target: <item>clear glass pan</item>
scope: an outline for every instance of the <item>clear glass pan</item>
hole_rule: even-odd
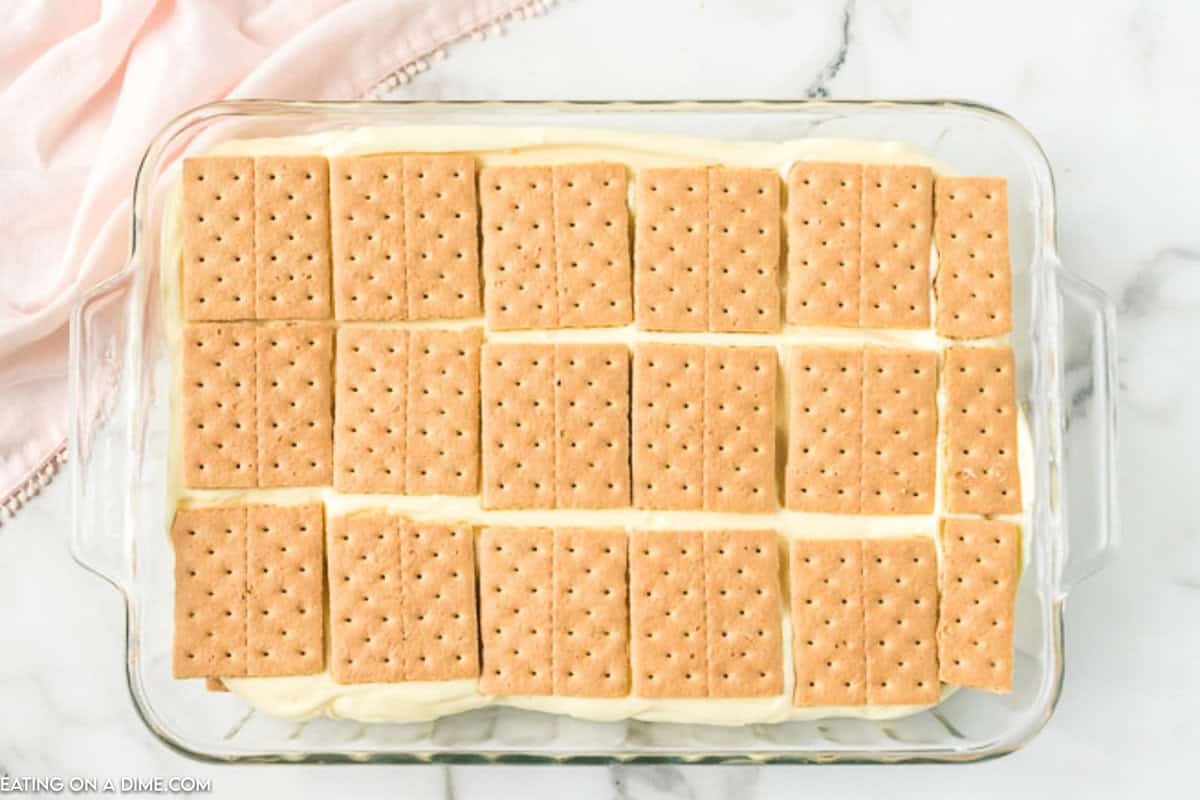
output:
[[[127,670],[130,695],[148,727],[167,744],[193,757],[220,761],[609,763],[614,762],[733,763],[968,761],[1009,753],[1029,741],[1052,715],[1063,677],[1062,610],[1071,587],[1104,565],[1116,546],[1114,438],[1115,343],[1113,306],[1101,292],[1063,269],[1055,249],[1054,189],[1049,165],[1034,138],[1012,118],[989,108],[954,102],[303,103],[245,101],[204,105],[171,122],[148,147],[134,188],[131,253],[122,271],[81,298],[72,318],[70,367],[72,423],[70,466],[74,507],[73,554],[82,565],[108,580],[125,596],[127,615]],[[1019,400],[1031,425],[1036,469],[1028,564],[1018,592],[1014,692],[1005,696],[965,690],[918,716],[886,721],[840,719],[735,728],[638,722],[597,723],[504,708],[489,708],[427,723],[366,725],[326,718],[298,724],[254,714],[235,696],[206,694],[200,685],[171,679],[172,554],[165,534],[169,364],[161,321],[160,254],[165,195],[180,155],[235,138],[294,135],[365,126],[414,124],[595,127],[738,140],[834,138],[907,142],[965,174],[1003,175],[1009,182]],[[1064,397],[1066,375],[1077,391]]]

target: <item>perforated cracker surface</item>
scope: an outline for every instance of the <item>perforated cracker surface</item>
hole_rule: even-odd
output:
[[[417,681],[441,681],[477,677],[479,673],[479,650],[476,620],[474,536],[469,525],[454,526],[405,521],[401,523],[402,535],[403,626],[405,641],[405,679]]]
[[[468,154],[408,155],[403,159],[407,308],[407,317],[413,319],[440,319],[470,317],[479,313],[480,301],[475,173],[474,158]]]
[[[773,169],[713,168],[708,171],[708,329],[713,331],[766,332],[778,330],[780,318],[778,275],[781,249],[779,176]]]
[[[553,168],[556,272],[558,303],[558,324],[563,327],[578,327],[624,325],[632,320],[631,279],[626,169],[623,165],[607,163],[558,165]]]
[[[493,329],[554,328],[558,323],[554,228],[553,178],[551,167],[486,167],[480,170],[480,197],[483,271],[486,288],[484,295],[488,327]]]
[[[403,319],[408,316],[408,299],[404,218],[404,158],[399,156],[337,157],[330,161],[330,198],[334,310],[338,320]]]
[[[744,347],[706,347],[704,443],[704,506],[706,510],[750,512],[773,510],[776,506],[775,468],[776,352],[774,348]]]
[[[183,417],[182,428],[184,483],[192,488],[255,487],[258,477],[255,328],[248,324],[201,323],[185,326],[183,333],[181,390]]]
[[[862,196],[862,164],[798,162],[787,172],[788,197],[786,215],[788,243],[788,262],[787,317],[790,322],[800,324],[858,326],[861,280],[860,268]]]
[[[868,347],[864,352],[863,385],[863,412],[861,505],[864,513],[893,514],[931,513],[934,508],[937,442],[937,355],[931,351]]]
[[[961,177],[938,177],[936,184],[935,238],[939,260],[935,286],[938,303],[936,327],[941,335],[959,339],[980,338],[1007,334],[1012,330],[1012,293],[1008,227],[1007,182],[1001,178]]]
[[[479,469],[480,350],[482,332],[478,327],[454,331],[415,329],[410,333],[409,343],[406,466],[406,494],[419,494],[473,495],[478,491]]]
[[[558,528],[554,534],[554,631],[553,652],[554,694],[561,695],[604,697],[625,696],[629,691],[629,619],[626,572],[627,560],[627,536],[623,529]]]
[[[863,539],[793,539],[790,543],[790,609],[795,680],[793,703],[798,706],[861,705],[866,703],[867,668],[864,647],[863,584]]]
[[[941,535],[942,551],[941,577],[942,587],[937,635],[940,679],[948,683],[1002,692],[1010,691],[1012,686],[1014,605],[1019,569],[1020,532],[1016,524],[1004,521],[961,518],[944,519]]]
[[[938,608],[937,558],[933,539],[926,537],[905,538],[871,538],[864,540],[863,563],[864,610],[867,671],[867,703],[881,705],[936,703],[940,696],[937,649],[935,638]]]
[[[945,471],[946,507],[952,513],[1017,513],[1021,508],[1020,470],[1017,455],[1017,410],[1015,394],[1015,367],[1012,348],[951,347],[945,352],[944,371],[946,406],[946,466]]]
[[[629,571],[630,581],[631,661],[633,694],[643,697],[705,697],[708,693],[708,673],[704,557],[704,538],[701,532],[662,531],[635,531],[631,534]]]
[[[326,158],[318,156],[260,156],[255,158],[255,227],[257,276],[255,310],[258,319],[322,319],[331,316],[330,288],[331,284],[330,255],[329,174]]]
[[[324,510],[320,504],[297,506],[249,506],[247,510],[247,552],[246,557],[247,607],[246,630],[247,641],[246,674],[254,676],[272,676],[318,673],[324,668]]]
[[[176,513],[171,532],[175,555],[175,597],[173,661],[173,673],[176,678],[244,675],[246,671],[246,507],[216,508],[179,509]]]
[[[406,471],[408,364],[408,331],[349,327],[341,327],[337,333],[336,384],[336,406],[333,484],[341,492],[381,492],[404,493],[406,489]]]
[[[705,351],[703,346],[641,343],[634,350],[632,428],[632,464],[634,505],[640,508],[701,509],[704,503],[704,389]]]
[[[641,169],[637,178],[634,271],[635,309],[638,328],[646,330],[673,331],[702,331],[708,327],[708,172],[702,168]]]
[[[854,513],[859,512],[862,457],[862,350],[799,346],[789,349],[789,415],[788,458],[786,472],[786,505],[792,510],[833,513]]]
[[[263,486],[302,486],[330,484],[333,476],[332,407],[332,362],[333,328],[320,325],[287,325],[256,328],[257,363],[258,485]]]
[[[181,234],[183,255],[182,283],[184,316],[189,321],[253,319],[255,315],[254,160],[246,157],[200,157],[184,159],[182,170]]]
[[[546,508],[554,506],[556,494],[555,456],[555,362],[554,345],[508,344],[489,342],[483,348],[481,372],[482,418],[482,501],[485,508]]]
[[[932,231],[932,172],[928,167],[868,164],[863,166],[862,189],[862,230],[861,263],[862,271],[860,321],[863,327],[896,328],[922,328],[930,325],[930,278],[929,265]]]
[[[491,528],[481,531],[479,550],[480,624],[483,656],[479,690],[487,694],[525,695],[553,693],[553,586],[554,534],[547,528]]]
[[[624,345],[563,345],[555,347],[556,469],[556,507],[592,508],[629,506],[630,500],[629,431],[629,353]]]
[[[758,531],[706,531],[704,535],[709,695],[715,697],[737,697],[766,696],[781,693],[784,686],[780,611],[778,542],[774,530]]]

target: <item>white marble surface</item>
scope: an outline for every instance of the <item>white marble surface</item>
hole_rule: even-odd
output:
[[[1058,181],[1060,249],[1067,264],[1116,297],[1120,311],[1120,487],[1124,546],[1116,563],[1074,591],[1067,609],[1067,675],[1060,706],[1044,731],[1027,748],[1007,758],[971,766],[791,768],[221,767],[196,764],[162,746],[145,730],[130,704],[123,678],[123,612],[116,592],[73,564],[67,551],[68,485],[61,478],[0,532],[0,769],[11,775],[192,775],[212,777],[217,796],[356,796],[455,797],[705,797],[783,794],[857,796],[1074,796],[1193,795],[1200,725],[1200,511],[1195,453],[1200,438],[1200,205],[1195,188],[1200,182],[1200,47],[1200,4],[1148,2],[967,4],[959,2],[814,4],[771,0],[733,3],[629,0],[573,0],[538,18],[506,25],[504,35],[460,45],[393,94],[403,98],[792,98],[810,96],[857,98],[970,98],[1000,107],[1024,122],[1044,145]]]

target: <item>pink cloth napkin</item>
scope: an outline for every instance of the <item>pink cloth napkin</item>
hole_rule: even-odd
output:
[[[359,99],[391,75],[434,53],[448,43],[515,14],[541,10],[547,0],[81,0],[13,0],[0,8],[0,191],[0,523],[50,479],[63,457],[67,425],[66,371],[68,314],[82,292],[120,269],[128,245],[129,199],[137,165],[149,140],[166,122],[191,107],[222,98]]]

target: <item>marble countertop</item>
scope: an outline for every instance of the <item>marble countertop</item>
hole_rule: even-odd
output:
[[[142,726],[127,695],[123,666],[124,617],[118,593],[74,564],[68,553],[69,502],[67,480],[60,478],[0,530],[0,606],[5,612],[0,665],[0,775],[185,775],[211,777],[216,796],[339,796],[353,786],[355,796],[456,797],[743,797],[797,792],[852,797],[1004,796],[1019,791],[1036,796],[1174,796],[1191,783],[1200,726],[1200,505],[1196,504],[1200,393],[1200,158],[1200,51],[1191,32],[1200,29],[1200,5],[1125,1],[1082,6],[1025,0],[990,6],[955,2],[802,4],[764,0],[736,3],[573,0],[476,41],[463,42],[388,93],[403,98],[965,98],[1009,111],[1038,137],[1054,167],[1058,191],[1060,250],[1066,265],[1110,293],[1120,310],[1120,503],[1124,542],[1116,562],[1075,589],[1066,607],[1066,683],[1056,714],[1030,746],[1006,758],[971,766],[618,768],[422,767],[219,767],[192,762],[164,747]]]

